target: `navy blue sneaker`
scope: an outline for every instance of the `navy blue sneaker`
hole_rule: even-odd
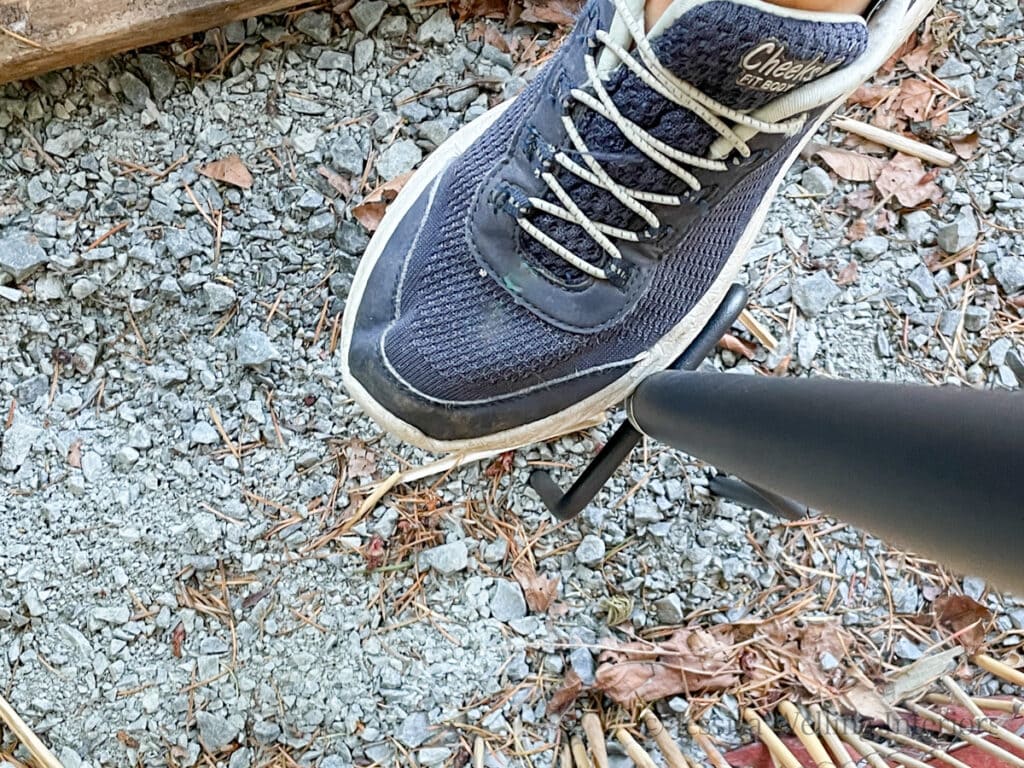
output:
[[[677,0],[648,34],[643,31],[643,0],[590,0],[560,50],[522,93],[463,128],[428,158],[393,203],[358,267],[345,312],[342,345],[344,381],[349,393],[383,428],[410,443],[436,452],[514,447],[564,433],[625,398],[642,378],[669,365],[701,329],[735,278],[788,166],[819,124],[889,57],[931,8],[935,0],[881,0],[869,18],[797,11],[752,0]]]

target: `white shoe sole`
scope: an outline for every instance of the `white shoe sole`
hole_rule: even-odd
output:
[[[351,374],[348,364],[348,354],[358,307],[374,267],[391,235],[420,194],[452,160],[460,155],[488,128],[513,101],[495,107],[458,131],[433,152],[411,178],[390,206],[360,261],[352,283],[343,319],[341,346],[343,382],[348,392],[367,414],[385,430],[407,443],[435,453],[487,451],[516,448],[575,431],[582,424],[591,423],[605,410],[623,401],[644,378],[669,366],[700,332],[739,273],[747,253],[758,234],[779,186],[805,143],[812,138],[818,129],[846,100],[846,94],[832,103],[787,159],[751,218],[745,231],[709,289],[685,317],[654,345],[637,364],[616,381],[581,401],[549,417],[510,429],[470,439],[444,440],[433,438],[388,411]],[[935,0],[922,0],[910,6],[895,47],[903,42],[932,8]]]

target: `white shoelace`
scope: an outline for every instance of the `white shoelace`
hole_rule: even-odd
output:
[[[660,63],[648,39],[642,22],[633,16],[625,0],[611,0],[633,39],[640,61],[602,29],[595,34],[596,39],[648,86],[667,100],[692,112],[714,129],[726,144],[744,158],[750,155],[749,145],[733,129],[737,126],[745,126],[755,132],[794,135],[804,124],[803,117],[775,123],[759,120],[716,101],[675,75]],[[683,166],[714,171],[727,170],[726,161],[696,156],[677,149],[656,138],[621,114],[601,81],[593,54],[589,52],[584,56],[588,82],[597,97],[579,89],[569,91],[572,97],[616,126],[629,141],[656,164],[681,180],[695,192],[701,189],[700,181]],[[552,157],[561,167],[594,186],[607,191],[654,230],[660,227],[659,218],[643,203],[677,206],[684,202],[679,196],[632,189],[616,182],[592,155],[570,116],[561,117],[567,134],[586,168],[561,151]],[[622,254],[612,239],[636,243],[641,237],[635,232],[595,221],[582,211],[550,171],[544,171],[539,175],[562,206],[538,197],[529,197],[532,208],[580,226],[613,260],[622,260]],[[521,215],[516,220],[521,228],[551,251],[579,270],[597,279],[609,280],[609,272],[583,259]]]

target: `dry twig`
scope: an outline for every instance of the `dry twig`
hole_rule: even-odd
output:
[[[49,749],[22,719],[4,697],[0,694],[0,718],[24,746],[36,761],[40,764],[40,768],[62,768],[61,764]]]
[[[852,118],[840,116],[833,118],[832,125],[839,129],[859,136],[868,140],[941,167],[949,167],[957,161],[957,156],[953,154],[930,146],[896,133],[888,131]]]

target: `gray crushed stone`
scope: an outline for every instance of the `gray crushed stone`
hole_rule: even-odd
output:
[[[601,605],[611,596],[632,595],[634,631],[685,621],[695,611],[711,622],[735,621],[764,590],[790,591],[796,578],[777,562],[784,543],[776,519],[712,498],[707,468],[662,446],[634,456],[583,514],[555,532],[526,483],[533,463],[570,464],[562,479],[576,474],[611,433],[607,426],[516,452],[510,474],[495,481],[477,464],[455,470],[432,486],[430,512],[410,513],[409,488],[388,497],[338,536],[339,525],[366,496],[366,484],[432,458],[380,435],[344,392],[331,334],[368,235],[351,215],[366,190],[406,172],[458,128],[525,84],[534,71],[456,27],[446,9],[362,0],[349,10],[355,29],[325,11],[250,20],[148,51],[0,87],[0,406],[15,417],[0,436],[0,643],[5,660],[0,687],[69,768],[216,764],[236,768],[264,765],[282,751],[321,768],[404,760],[394,741],[424,766],[461,761],[466,724],[534,749],[555,736],[534,676],[553,680],[568,668],[592,683],[596,648],[608,634]],[[970,99],[951,113],[947,136],[979,131],[980,152],[936,177],[945,198],[934,207],[900,213],[892,229],[847,242],[841,204],[856,187],[801,159],[787,178],[744,272],[758,318],[779,338],[779,348],[747,359],[724,349],[712,364],[741,376],[782,367],[789,373],[1018,389],[1024,377],[1024,337],[999,333],[1008,299],[1024,292],[1024,138],[1020,126],[1021,10],[1013,0],[949,4],[964,17],[939,76]],[[866,634],[890,661],[910,660],[923,649],[912,643],[887,644],[879,582],[884,571],[901,613],[929,609],[929,588],[872,538],[846,528],[820,537],[813,565],[836,570],[847,625]],[[531,537],[539,573],[560,579],[557,612],[533,614],[511,571],[528,539],[510,543],[479,522],[483,509]],[[427,532],[432,544],[389,568],[367,571],[366,546]],[[241,190],[201,176],[199,167],[237,152],[254,176],[253,189]],[[1024,630],[1024,609],[973,576],[961,588],[1005,613],[1002,631]],[[739,742],[735,719],[722,708],[706,723],[726,744]],[[678,730],[688,703],[678,696],[660,706],[666,725]],[[963,265],[932,266],[977,244],[972,278]],[[226,43],[241,48],[214,77]],[[87,246],[123,222],[129,223],[89,252]],[[852,283],[839,277],[851,260],[859,267]],[[488,754],[489,768],[519,763]],[[532,765],[549,766],[551,756],[538,751]],[[206,220],[219,211],[220,233]]]

